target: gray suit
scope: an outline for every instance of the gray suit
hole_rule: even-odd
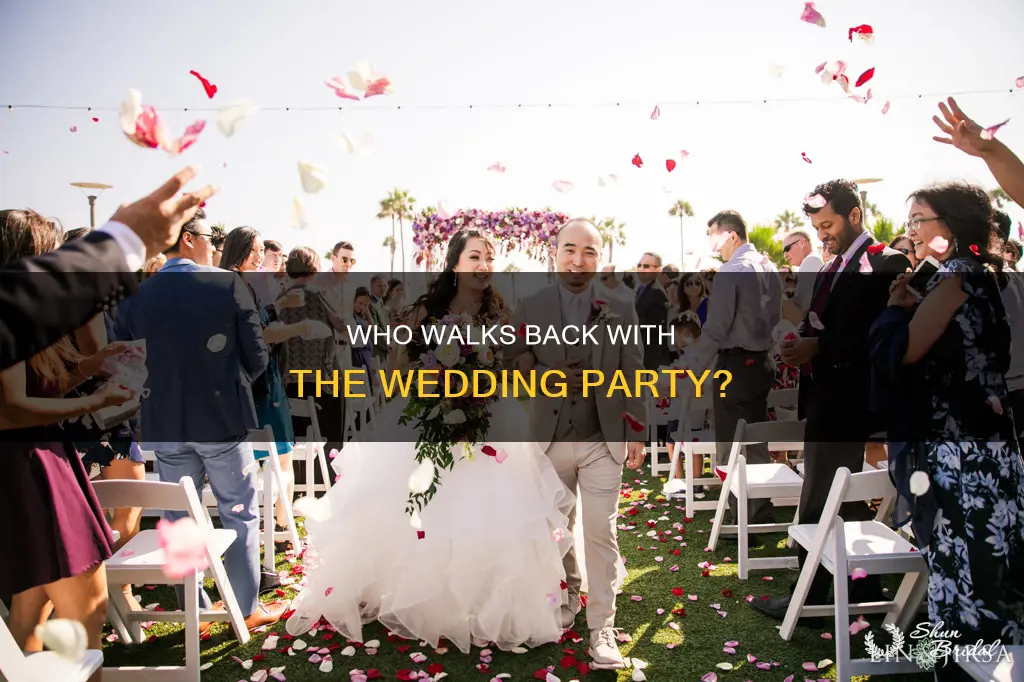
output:
[[[597,345],[580,345],[571,347],[561,344],[527,346],[520,336],[508,354],[512,357],[527,350],[532,351],[537,360],[535,371],[541,375],[570,359],[579,359],[578,368],[599,370],[605,373],[605,384],[585,397],[572,391],[564,398],[539,397],[531,403],[531,421],[535,439],[545,451],[565,485],[575,493],[578,487],[583,499],[583,522],[589,587],[587,617],[590,630],[614,626],[615,604],[614,584],[619,556],[615,524],[627,439],[642,440],[643,434],[628,432],[623,413],[628,412],[639,420],[644,418],[644,400],[638,397],[627,398],[621,391],[607,397],[607,387],[614,372],[621,369],[631,386],[638,371],[643,369],[643,350],[639,344],[612,344],[608,339],[606,327],[638,325],[632,300],[603,299],[610,315],[596,332]],[[549,327],[562,329],[565,325],[559,289],[557,284],[542,290],[520,302],[512,316],[515,327],[523,323],[540,327],[542,336]],[[564,558],[569,592],[578,594],[582,581],[574,550]],[[575,506],[570,513],[570,532],[575,523]]]

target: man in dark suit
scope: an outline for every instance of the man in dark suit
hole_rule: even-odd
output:
[[[870,376],[868,356],[868,335],[872,324],[887,306],[890,284],[912,265],[905,255],[878,243],[864,227],[862,200],[855,182],[836,180],[817,186],[808,196],[819,196],[826,202],[824,206],[805,205],[803,209],[832,259],[819,273],[800,338],[784,342],[782,362],[800,367],[799,412],[806,425],[804,461],[805,473],[799,508],[800,523],[818,523],[838,468],[845,467],[855,474],[863,470],[867,439],[880,430],[879,421],[870,409]],[[831,593],[831,575],[820,567],[808,593],[807,604],[826,604]],[[850,602],[857,602],[880,597],[881,589],[876,576],[850,584]],[[753,600],[754,609],[781,620],[789,605],[789,597],[767,601]],[[840,514],[847,521],[871,519],[873,514],[864,502],[844,504]],[[800,552],[800,564],[806,559],[806,552]]]
[[[640,326],[652,325],[668,330],[667,310],[668,304],[666,292],[657,281],[662,265],[662,260],[659,254],[648,252],[643,254],[637,266],[638,283],[635,296],[635,306]],[[658,341],[658,334],[653,330],[645,330],[642,339],[644,343],[644,369],[657,370],[660,366],[669,364],[668,345]]]
[[[201,491],[208,476],[224,528],[235,531],[236,538],[225,554],[225,567],[240,609],[250,629],[277,622],[285,608],[281,605],[269,610],[260,607],[259,518],[253,451],[247,432],[259,426],[250,386],[267,368],[269,356],[255,299],[238,274],[212,267],[213,234],[201,209],[183,228],[162,269],[142,283],[138,295],[121,304],[115,323],[117,339],[146,340],[149,395],[142,400],[141,436],[155,453],[161,481],[174,482],[190,476]],[[165,517],[172,522],[186,516],[187,512],[166,512]],[[201,607],[211,608],[209,597],[201,590]]]
[[[214,186],[208,186],[194,193],[175,196],[198,173],[198,167],[189,167],[180,172],[151,194],[131,204],[121,206],[107,224],[82,238],[73,241],[53,252],[8,263],[0,272],[0,370],[26,360],[84,324],[98,313],[109,309],[136,290],[138,281],[135,272],[140,270],[145,259],[162,252],[176,241],[182,225],[190,219],[199,205],[218,191]]]

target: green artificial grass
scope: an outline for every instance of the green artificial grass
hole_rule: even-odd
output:
[[[835,679],[835,666],[828,662],[820,672],[805,672],[801,664],[835,658],[834,641],[823,639],[821,630],[799,627],[789,643],[780,639],[775,622],[755,612],[744,599],[748,595],[784,596],[797,576],[796,570],[752,571],[748,581],[739,581],[737,573],[735,540],[724,539],[716,552],[704,552],[710,533],[712,513],[704,511],[686,523],[681,501],[667,501],[659,494],[665,480],[625,471],[619,525],[635,525],[635,530],[619,530],[620,550],[627,561],[628,577],[618,600],[616,626],[632,639],[619,645],[623,655],[648,663],[642,673],[651,681],[697,681],[712,671],[721,682],[764,681]],[[535,680],[535,672],[550,666],[562,682],[585,677],[595,682],[632,679],[633,671],[592,671],[582,676],[572,661],[587,661],[588,637],[583,611],[574,625],[583,641],[547,645],[519,654],[496,651],[486,672],[479,671],[480,649],[466,657],[453,647],[441,655],[420,642],[390,641],[384,628],[375,624],[364,627],[364,637],[382,642],[375,656],[358,647],[353,657],[342,656],[340,649],[332,651],[334,670],[326,675],[308,660],[308,653],[280,653],[291,642],[281,639],[276,651],[260,651],[267,633],[285,634],[284,622],[267,632],[255,634],[247,645],[240,647],[227,623],[214,624],[210,639],[201,642],[202,662],[213,666],[202,672],[202,680],[212,682],[248,680],[260,669],[285,666],[283,673],[289,681],[349,679],[349,670],[379,670],[382,679],[395,681],[400,670],[426,670],[433,664],[440,665],[449,680],[490,680],[500,673],[511,674],[513,680]],[[181,665],[184,659],[183,625],[160,622],[147,630],[153,641],[127,647],[117,642],[105,644],[105,666]],[[753,535],[751,557],[786,554],[784,535]],[[171,588],[137,586],[135,592],[143,605],[157,603],[168,609],[178,608]],[[321,631],[314,637],[301,637],[310,646],[346,645],[340,636]],[[866,616],[880,642],[888,642],[888,634],[880,630],[882,615]],[[886,675],[885,680],[924,682],[933,676],[921,674],[912,676]],[[246,671],[232,657],[248,659],[263,652],[265,658]],[[862,632],[853,643],[853,657],[864,657]],[[280,553],[276,560],[278,571],[292,571],[293,565]],[[781,664],[769,670],[757,669],[748,658]],[[415,651],[427,655],[427,662],[416,665],[409,658]],[[726,641],[736,641],[735,655],[723,652]],[[705,574],[699,564],[706,561],[715,567]],[[627,515],[635,501],[640,501],[636,515]],[[719,663],[731,663],[733,670],[717,669]],[[673,596],[672,589],[682,588],[683,597]],[[279,598],[272,592],[263,599],[269,602]],[[283,588],[288,599],[295,596],[294,590]],[[647,536],[652,529],[661,535],[657,538]],[[216,600],[210,579],[206,586]]]

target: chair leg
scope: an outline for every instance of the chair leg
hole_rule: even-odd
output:
[[[268,470],[270,466],[269,462],[263,465],[261,473],[262,481],[262,498],[264,517],[264,530],[263,534],[264,554],[264,569],[268,572],[275,572],[275,547],[274,543],[275,535],[274,502],[276,488],[274,478]]]
[[[315,499],[315,485],[314,464],[316,457],[316,449],[311,443],[307,443],[305,462],[305,482],[306,496],[311,499]]]
[[[821,555],[813,556],[809,554],[799,575],[798,580],[791,596],[790,602],[780,630],[780,636],[785,641],[790,641],[795,631],[796,626],[809,592],[812,580],[817,570]],[[840,633],[836,632],[835,637],[839,637]]]
[[[746,580],[749,575],[749,541],[748,518],[748,505],[745,467],[741,465],[737,469],[738,476],[737,495],[737,535],[739,562],[738,575],[740,580]],[[724,492],[723,497],[728,501],[728,492]]]
[[[133,642],[138,643],[145,641],[146,637],[139,621],[130,616],[140,613],[134,610],[125,598],[124,594],[119,585],[114,585],[108,591],[109,602],[113,605],[126,628],[128,637],[126,640],[126,644]]]
[[[131,635],[123,617],[113,591],[108,590],[108,619],[120,639],[126,646],[131,644],[135,641]],[[120,592],[119,586],[115,586],[119,592]]]
[[[926,572],[906,574],[893,600],[898,604],[897,610],[890,612],[883,624],[896,623],[902,631],[907,631],[927,595],[928,583],[928,576]]]
[[[685,503],[685,515],[690,518],[694,518],[696,514],[694,492],[694,479],[692,469],[693,460],[695,456],[692,446],[683,446],[684,458],[683,466],[686,484]]]
[[[251,638],[245,623],[245,617],[249,614],[242,614],[236,598],[232,589],[222,562],[218,556],[215,561],[210,560],[210,571],[213,575],[214,581],[225,605],[229,620],[240,644],[246,644]]]
[[[199,599],[198,595],[199,587],[199,572],[193,572],[185,581],[184,587],[185,595],[185,666],[187,679],[194,680],[200,680]]]
[[[315,453],[316,458],[318,459],[321,472],[324,482],[325,491],[329,491],[332,486],[332,479],[330,475],[330,469],[328,465],[326,455],[321,447],[317,446]]]
[[[837,680],[850,680],[849,668],[851,657],[851,648],[849,628],[849,603],[847,575],[849,571],[840,571],[838,565],[834,577],[835,626],[834,639],[836,651]]]

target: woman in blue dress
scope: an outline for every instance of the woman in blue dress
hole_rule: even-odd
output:
[[[249,278],[262,276],[273,277],[274,273],[259,273],[265,255],[263,241],[258,231],[250,227],[237,227],[227,234],[221,261],[221,268],[241,273],[258,308],[264,332],[264,340],[270,348],[270,360],[266,370],[252,387],[253,397],[260,428],[270,426],[274,433],[281,468],[285,472],[292,472],[292,453],[295,441],[289,404],[280,372],[279,357],[281,343],[295,337],[309,335],[309,320],[287,325],[278,322],[277,315],[280,308],[296,306],[298,302],[287,296],[281,297],[268,308],[260,303]],[[279,505],[274,509],[278,530],[285,530],[284,508]],[[289,505],[294,495],[294,482],[290,479],[287,485],[286,498]],[[270,453],[255,451],[256,460],[266,458]]]
[[[930,622],[958,635],[951,644],[1019,644],[1024,631],[1024,469],[1013,432],[1013,418],[1008,406],[1005,373],[1009,365],[1010,333],[999,290],[1005,282],[989,197],[982,188],[960,183],[947,183],[920,190],[912,194],[908,230],[918,260],[931,256],[942,263],[942,270],[916,294],[906,286],[912,275],[901,275],[892,286],[889,305],[871,331],[872,357],[877,376],[907,399],[890,430],[890,467],[899,497],[894,515],[895,526],[910,523],[929,568],[928,609]],[[937,662],[936,677],[941,680],[971,679],[951,659]]]

